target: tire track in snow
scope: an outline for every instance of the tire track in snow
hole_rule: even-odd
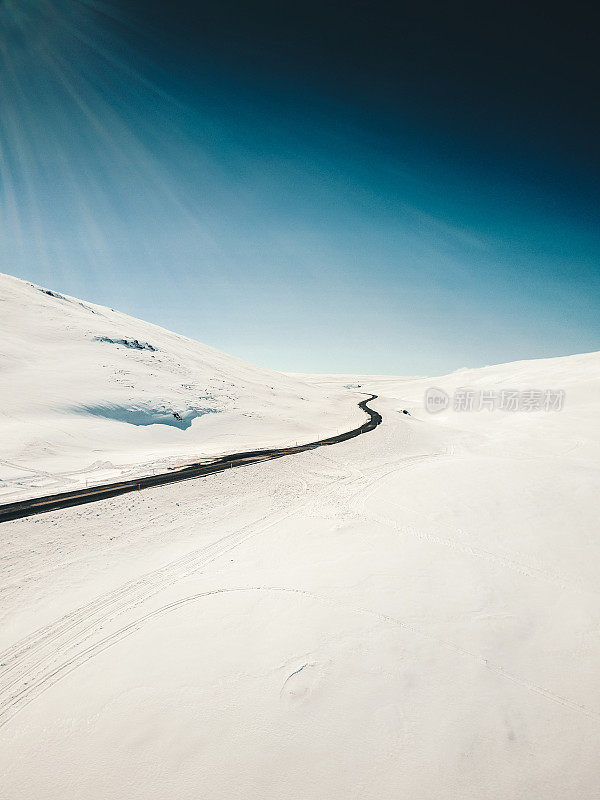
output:
[[[70,652],[76,651],[67,663],[77,660],[76,652],[85,652],[96,645],[84,646],[115,618],[140,605],[170,586],[190,576],[209,563],[237,547],[247,540],[274,528],[287,519],[310,507],[321,508],[340,488],[340,478],[335,477],[313,495],[298,501],[283,513],[267,514],[257,521],[217,541],[137,578],[95,599],[15,643],[0,654],[0,727],[31,699],[42,676],[62,671],[60,659]],[[357,476],[350,473],[341,482],[346,492],[355,484],[363,484],[366,476],[361,474]]]
[[[6,723],[20,710],[76,669],[142,628],[149,622],[163,615],[192,603],[212,596],[235,593],[255,592],[296,594],[354,613],[370,616],[381,622],[399,627],[446,650],[475,661],[485,668],[503,678],[568,710],[595,720],[600,720],[600,713],[519,675],[515,674],[475,652],[438,637],[434,637],[414,624],[371,609],[358,608],[338,602],[331,598],[298,588],[264,586],[220,588],[199,593],[173,601],[141,616],[120,629],[109,634],[38,677],[25,696],[20,695],[1,707],[0,726]]]

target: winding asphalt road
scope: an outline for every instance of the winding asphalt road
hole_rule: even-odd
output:
[[[373,395],[357,404],[369,416],[369,420],[357,428],[328,438],[305,444],[289,447],[250,451],[222,456],[216,459],[190,465],[164,473],[121,482],[109,483],[74,491],[55,494],[7,504],[0,505],[0,522],[7,521],[73,506],[89,503],[130,492],[221,472],[227,469],[244,466],[342,442],[373,430],[383,421],[380,414],[368,407],[367,403],[378,397]]]

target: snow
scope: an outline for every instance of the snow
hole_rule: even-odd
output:
[[[372,404],[384,417],[377,430],[344,443],[207,477],[2,524],[0,619],[0,766],[4,791],[11,800],[96,798],[294,800],[409,798],[417,800],[485,800],[558,797],[591,800],[600,794],[597,752],[600,744],[600,539],[598,535],[600,353],[471,369],[431,379],[376,376],[272,376],[278,391],[268,412],[278,435],[293,430],[286,418],[295,392],[346,411],[363,390],[381,395]],[[565,407],[557,412],[425,412],[422,396],[430,385],[452,392],[458,387],[564,389]],[[233,371],[240,402],[252,413],[249,372],[225,356],[201,348],[202,357]],[[186,431],[161,425],[130,426],[143,434],[184,436],[206,423],[228,425],[226,410],[195,419]],[[151,326],[125,330],[121,316],[103,335],[152,343],[161,353],[166,341]],[[168,340],[172,359],[183,365],[187,339]],[[72,348],[95,353],[74,322]],[[172,403],[165,369],[156,396]],[[15,375],[25,371],[13,349]],[[85,424],[69,413],[63,425]],[[86,425],[122,423],[84,418]],[[261,433],[253,417],[247,436]],[[135,359],[150,352],[126,348]]]
[[[0,343],[0,362],[3,378],[0,388],[0,502],[8,502],[128,477],[149,474],[231,452],[317,440],[361,424],[365,417],[355,404],[363,396],[342,389],[324,390],[299,379],[256,367],[194,341],[107,308],[82,301],[0,274],[0,310],[3,334]]]

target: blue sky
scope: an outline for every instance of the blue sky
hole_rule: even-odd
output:
[[[465,121],[425,119],[413,97],[390,104],[290,78],[278,71],[221,63],[204,50],[192,61],[173,58],[167,42],[151,48],[152,35],[129,24],[107,25],[95,5],[15,3],[0,9],[0,28],[4,38],[1,136],[2,214],[0,253],[2,271],[144,318],[261,365],[292,371],[439,374],[463,367],[600,349],[598,209],[591,172],[548,142],[532,143],[525,125],[519,147],[470,133]]]

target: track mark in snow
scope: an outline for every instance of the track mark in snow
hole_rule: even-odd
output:
[[[10,720],[14,715],[57,682],[93,658],[142,628],[149,622],[165,614],[187,605],[212,596],[232,593],[255,592],[296,594],[354,613],[367,615],[387,624],[392,624],[453,653],[473,660],[501,677],[566,709],[600,721],[600,713],[509,671],[479,654],[445,640],[430,635],[413,624],[377,611],[352,607],[329,598],[299,588],[257,586],[223,588],[207,591],[174,601],[144,615],[108,635],[39,676],[32,685],[0,706],[0,727]],[[295,674],[306,668],[306,664],[300,669]]]
[[[321,489],[318,497],[304,498],[274,514],[272,510],[255,522],[207,546],[191,552],[180,558],[133,580],[116,589],[97,598],[19,641],[0,653],[0,663],[5,665],[0,671],[0,727],[36,695],[38,687],[45,684],[49,670],[53,676],[61,669],[60,660],[72,652],[73,656],[68,663],[77,659],[77,650],[95,637],[103,627],[119,616],[142,604],[173,584],[190,576],[206,565],[237,547],[247,540],[274,528],[288,518],[331,495],[338,482],[333,479]],[[359,479],[355,478],[352,482],[357,483]]]

